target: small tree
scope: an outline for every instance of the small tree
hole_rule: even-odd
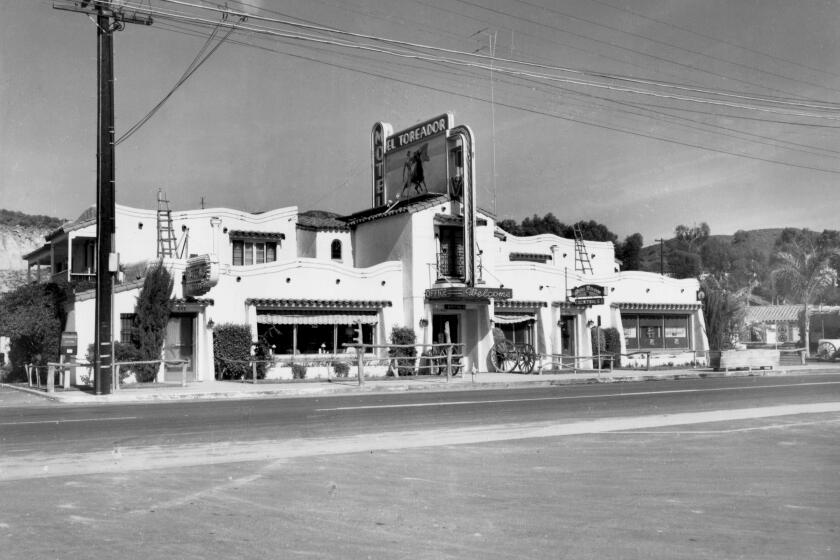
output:
[[[160,360],[165,339],[166,329],[170,314],[170,300],[173,289],[173,278],[161,261],[150,267],[147,271],[142,289],[137,299],[135,310],[133,338],[132,342],[139,350],[143,360]],[[153,365],[139,366],[136,373],[139,382],[149,382],[154,380],[159,367]]]
[[[819,252],[812,243],[800,243],[793,242],[790,246],[791,250],[780,252],[775,255],[776,263],[771,272],[771,278],[774,282],[784,282],[803,305],[804,326],[803,333],[806,355],[810,355],[810,316],[809,305],[826,290],[837,284],[838,274],[831,264],[832,259],[840,255],[840,249],[834,248],[826,248]]]
[[[22,376],[25,363],[45,364],[49,361],[58,361],[60,339],[65,317],[63,306],[66,296],[65,287],[54,283],[47,284],[24,284],[12,291],[0,295],[0,334],[10,338],[10,360],[12,364],[12,375]]]
[[[703,301],[703,308],[706,332],[711,350],[724,350],[732,347],[732,342],[743,323],[746,311],[744,304],[745,291],[732,292],[728,291],[715,278],[709,277],[703,282],[703,290],[705,294]]]

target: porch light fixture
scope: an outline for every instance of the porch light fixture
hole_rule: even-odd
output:
[[[421,328],[426,328],[428,325],[428,320],[424,318],[421,318],[419,322],[420,329]]]
[[[207,324],[207,328],[212,330],[214,328],[215,324],[214,320],[212,318],[208,320]]]
[[[138,229],[142,230],[144,225],[143,222],[138,222]]]

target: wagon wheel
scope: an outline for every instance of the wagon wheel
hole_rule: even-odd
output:
[[[533,371],[536,360],[536,354],[532,345],[528,344],[522,344],[518,350],[518,368],[521,373],[530,373]]]
[[[507,341],[499,341],[491,348],[491,360],[494,367],[497,372],[505,372],[509,373],[514,371],[518,364],[517,353],[513,344]]]
[[[836,349],[834,345],[830,342],[824,341],[819,344],[817,351],[817,359],[822,360],[831,360],[835,357]]]

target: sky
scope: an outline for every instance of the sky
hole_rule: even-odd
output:
[[[120,137],[171,92],[159,110],[116,147],[116,195],[118,204],[156,209],[158,189],[163,190],[173,210],[226,207],[256,212],[293,205],[347,214],[371,207],[371,127],[380,120],[400,130],[447,112],[472,129],[476,140],[478,205],[505,220],[552,213],[561,221],[597,220],[623,238],[638,231],[649,246],[659,237],[672,237],[676,225],[708,223],[713,234],[774,227],[840,228],[840,3],[832,0],[567,0],[335,0],[227,2],[232,13],[222,14],[216,1],[123,0],[124,9],[152,10],[152,26],[130,24],[114,35],[116,135]],[[57,10],[46,0],[0,0],[4,8],[0,24],[0,208],[71,219],[96,202],[96,23],[83,14]],[[172,87],[210,51],[205,61],[174,92]]]

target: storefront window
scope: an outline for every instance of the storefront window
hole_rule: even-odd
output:
[[[689,329],[689,317],[685,315],[655,315],[651,314],[639,315],[622,314],[622,320],[625,343],[628,351],[639,350],[655,350],[660,349],[677,350],[690,348]]]
[[[528,320],[517,323],[499,324],[497,326],[501,329],[505,336],[506,340],[516,343],[522,343],[533,344],[533,320]]]
[[[309,355],[322,354],[335,354],[351,352],[344,344],[356,344],[358,324],[310,324],[306,323],[296,324],[272,324],[265,322],[258,322],[258,335],[261,340],[270,346],[275,354],[282,355],[305,354]],[[374,344],[375,324],[362,324],[362,343],[367,344]]]
[[[685,349],[689,347],[688,338],[688,322],[686,317],[676,317],[666,316],[664,320],[665,322],[665,347],[668,349]]]

